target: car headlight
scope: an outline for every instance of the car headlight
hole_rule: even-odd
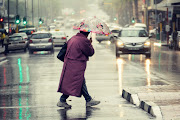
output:
[[[150,41],[146,41],[144,44],[144,46],[150,46],[151,42],[150,44]]]
[[[117,41],[117,46],[123,46],[125,44],[121,41]]]

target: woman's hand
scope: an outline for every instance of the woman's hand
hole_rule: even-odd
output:
[[[92,44],[92,38],[89,39]]]

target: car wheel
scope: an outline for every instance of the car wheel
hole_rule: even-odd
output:
[[[27,52],[27,48],[24,48],[24,52]]]
[[[120,54],[116,53],[116,58],[119,58],[120,56]]]
[[[54,53],[54,49],[51,49],[51,53]]]
[[[30,50],[29,48],[29,54],[33,54],[33,50]]]
[[[110,39],[111,43],[114,43],[114,38],[112,36]]]
[[[151,54],[149,53],[150,54],[146,54],[146,58],[151,58]]]
[[[169,49],[172,49],[173,48],[170,44],[169,47]]]

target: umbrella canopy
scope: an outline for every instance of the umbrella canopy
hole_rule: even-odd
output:
[[[86,32],[91,32],[99,34],[106,34],[106,35],[110,34],[110,32],[109,27],[105,24],[107,23],[105,23],[101,20],[97,18],[93,17],[95,18],[90,18],[82,20],[79,25],[78,23],[77,25],[72,28],[75,29]]]

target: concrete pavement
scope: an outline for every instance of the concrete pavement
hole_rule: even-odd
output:
[[[2,53],[0,53],[0,62],[4,61],[5,59],[6,61],[6,56]]]
[[[145,86],[139,87],[127,88],[123,89],[123,91],[122,96],[127,100],[133,104],[134,104],[137,106],[138,106],[152,115],[158,118],[166,120],[175,119],[180,119],[180,86],[176,85],[155,85],[153,86]]]
[[[4,52],[5,47],[2,47],[0,43],[0,54]]]

